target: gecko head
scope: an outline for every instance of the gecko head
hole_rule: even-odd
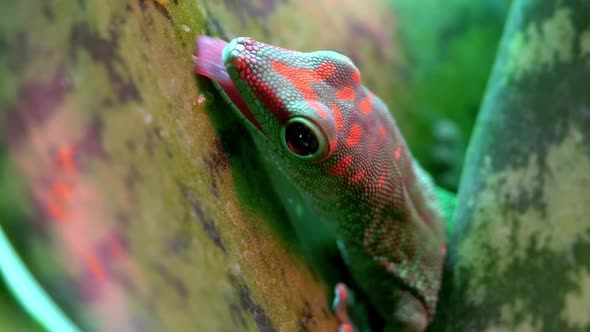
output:
[[[248,127],[266,140],[282,158],[296,164],[303,163],[320,163],[332,157],[337,146],[339,131],[345,114],[339,109],[334,96],[346,86],[359,85],[360,77],[359,72],[350,59],[336,52],[326,51],[307,53],[293,51],[261,43],[248,38],[236,38],[228,43],[223,52],[222,57],[228,73],[250,114],[244,114],[250,124]]]

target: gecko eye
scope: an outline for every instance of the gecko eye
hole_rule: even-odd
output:
[[[284,145],[296,156],[303,159],[314,159],[323,156],[325,151],[327,151],[327,140],[324,133],[313,122],[301,117],[296,117],[289,120],[283,128],[282,133]]]

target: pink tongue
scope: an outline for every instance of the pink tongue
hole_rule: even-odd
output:
[[[254,124],[260,130],[262,130],[255,118],[240,95],[228,74],[222,59],[222,52],[228,43],[222,40],[206,36],[198,36],[195,47],[194,69],[197,74],[207,77],[216,82],[223,90],[231,100],[248,120]]]

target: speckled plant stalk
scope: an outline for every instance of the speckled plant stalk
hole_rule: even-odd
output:
[[[433,331],[533,330],[538,331],[587,331],[590,327],[590,203],[590,22],[590,2],[581,0],[565,1],[518,0],[514,3],[484,102],[468,152],[461,184],[456,218],[457,228],[450,245],[450,260],[443,284],[444,292],[440,303],[439,322]]]

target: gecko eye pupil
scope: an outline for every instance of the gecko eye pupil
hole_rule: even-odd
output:
[[[305,123],[298,121],[291,121],[285,129],[285,140],[287,145],[291,151],[300,156],[310,156],[315,154],[319,149],[319,141],[314,131]]]

